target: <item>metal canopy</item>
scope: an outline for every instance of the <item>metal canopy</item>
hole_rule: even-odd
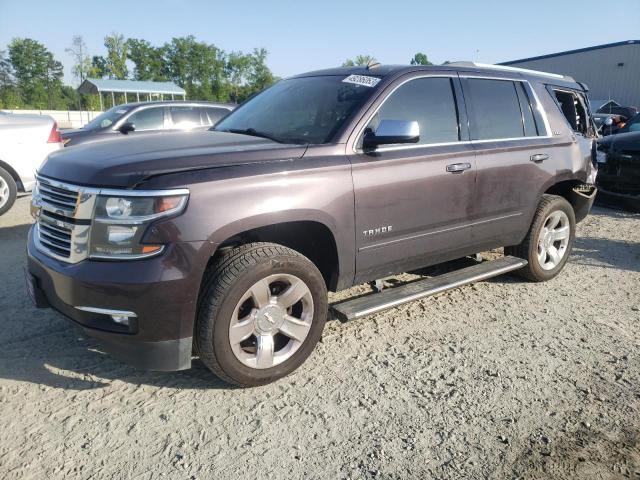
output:
[[[98,79],[86,78],[78,88],[78,93],[108,93],[112,92],[119,93],[136,93],[153,94],[180,95],[184,96],[186,94],[185,90],[171,82],[138,81],[130,80],[102,79]]]
[[[100,99],[100,109],[104,111],[102,93],[111,93],[111,105],[115,107],[115,98],[114,93],[124,93],[125,103],[128,101],[127,94],[135,94],[137,101],[140,101],[140,94],[147,95],[148,100],[151,100],[153,95],[160,96],[164,101],[164,95],[171,95],[172,101],[176,95],[180,95],[186,100],[186,94],[185,90],[171,82],[140,81],[128,80],[106,79],[98,79],[86,78],[77,89],[80,94],[98,94]]]

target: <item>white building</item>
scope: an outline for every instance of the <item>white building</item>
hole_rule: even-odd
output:
[[[589,98],[594,99],[612,99],[625,106],[640,106],[640,40],[631,40],[602,45],[511,61],[501,63],[504,65],[569,75],[579,82],[585,83],[589,88]]]

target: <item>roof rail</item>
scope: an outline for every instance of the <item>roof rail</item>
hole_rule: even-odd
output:
[[[565,79],[566,77],[562,75],[558,74],[541,71],[527,69],[507,66],[501,65],[487,64],[468,61],[461,61],[457,62],[452,62],[447,65],[462,66],[482,68],[485,68],[502,71],[513,72],[517,72],[529,74],[534,75],[544,76],[561,79]]]

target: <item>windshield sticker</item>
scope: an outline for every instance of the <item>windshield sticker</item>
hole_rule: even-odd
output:
[[[373,87],[378,84],[381,79],[376,77],[352,74],[342,80],[342,82],[355,84],[369,87]]]
[[[116,113],[121,114],[125,113],[128,111],[124,109],[120,109],[116,111]]]

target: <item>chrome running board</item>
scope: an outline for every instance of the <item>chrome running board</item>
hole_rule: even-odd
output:
[[[392,308],[464,285],[488,279],[526,266],[527,260],[511,256],[505,256],[496,260],[488,261],[440,275],[411,283],[398,287],[387,289],[379,293],[374,293],[335,304],[331,307],[337,318],[343,322],[356,319]]]

